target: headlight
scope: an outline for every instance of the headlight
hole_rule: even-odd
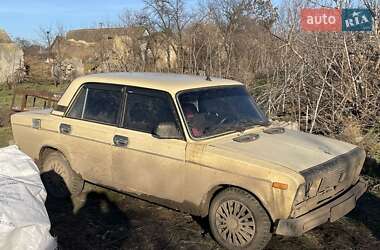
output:
[[[314,180],[310,183],[309,183],[308,187],[306,191],[306,194],[308,198],[315,197],[317,194],[320,186],[322,182],[322,178],[317,178]]]
[[[294,206],[304,201],[305,199],[306,190],[304,189],[306,188],[305,184],[301,184],[298,189],[294,200],[293,205]]]

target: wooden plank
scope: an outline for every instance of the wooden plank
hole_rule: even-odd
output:
[[[14,89],[14,94],[12,99],[11,110],[17,112],[27,111],[27,103],[28,97],[34,98],[33,99],[33,107],[35,106],[36,102],[37,99],[41,99],[45,101],[44,102],[43,108],[50,108],[54,106],[58,101],[60,97],[60,96],[50,92],[46,91],[27,90],[25,89]],[[21,96],[21,105],[17,107],[16,100],[16,96]]]

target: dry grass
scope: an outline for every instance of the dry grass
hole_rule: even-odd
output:
[[[9,145],[9,139],[10,141],[12,137],[11,132],[11,131],[10,127],[3,127],[5,128],[0,128],[0,147],[4,147]]]
[[[365,132],[358,122],[353,120],[347,120],[345,123],[346,125],[342,133],[337,138],[359,146],[366,150],[368,156],[376,161],[380,164],[380,123],[376,126],[366,131]]]
[[[373,190],[378,189],[380,182],[380,133],[379,129],[380,127],[380,123],[377,128],[376,126],[364,132],[362,128],[359,123],[353,120],[347,120],[345,123],[346,125],[342,133],[338,137],[338,139],[357,145],[364,149],[367,153],[367,157],[363,167],[362,175],[364,175],[368,182],[369,186],[369,190]]]

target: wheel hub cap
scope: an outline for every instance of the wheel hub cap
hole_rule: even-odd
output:
[[[229,218],[226,221],[227,227],[232,230],[234,231],[238,229],[239,225],[239,223],[237,219],[235,218],[231,218],[233,217]]]
[[[251,211],[242,203],[238,201],[230,200],[222,203],[218,208],[216,212],[216,225],[219,233],[222,238],[226,241],[236,246],[241,247],[248,245],[252,240],[255,234],[256,227],[254,217]]]

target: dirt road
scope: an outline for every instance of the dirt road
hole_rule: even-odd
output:
[[[47,206],[52,225],[52,234],[58,238],[59,249],[205,249],[221,249],[214,241],[209,233],[206,222],[193,217],[121,194],[90,185],[86,185],[84,194],[72,200],[55,200],[49,197],[47,201]],[[301,237],[294,238],[274,236],[266,249],[380,249],[380,196],[375,193],[367,193],[361,199],[357,208],[347,216],[334,223],[328,223],[307,233]]]

